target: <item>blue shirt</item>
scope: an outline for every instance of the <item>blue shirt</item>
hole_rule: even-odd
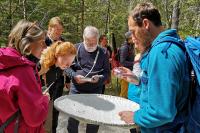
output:
[[[141,61],[141,67],[142,71],[141,84],[140,109],[134,113],[134,119],[135,123],[141,126],[142,133],[154,133],[158,131],[159,127],[174,121],[177,114],[184,115],[184,106],[187,102],[189,86],[189,78],[188,67],[185,55],[183,50],[179,48],[176,44],[170,44],[165,54],[163,51],[170,42],[163,42],[159,44],[156,42],[167,36],[170,36],[179,39],[178,35],[176,34],[176,30],[166,30],[158,35],[152,44],[150,49],[145,53],[143,55]]]

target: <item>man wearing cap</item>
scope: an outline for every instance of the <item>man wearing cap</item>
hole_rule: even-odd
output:
[[[134,58],[135,53],[134,55],[134,46],[131,36],[131,32],[126,32],[125,35],[126,40],[122,45],[120,48],[119,55],[120,53],[120,62],[121,66],[125,67],[131,70],[132,70],[133,66]],[[122,97],[127,98],[128,82],[122,79],[120,81],[121,86],[120,97]]]

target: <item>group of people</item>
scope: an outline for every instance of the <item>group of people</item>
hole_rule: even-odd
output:
[[[84,31],[83,36],[83,42],[74,45],[70,42],[65,41],[61,36],[63,29],[63,24],[59,17],[53,17],[49,22],[47,33],[41,29],[37,23],[34,23],[24,20],[19,21],[12,30],[9,36],[9,43],[7,47],[0,49],[0,60],[1,64],[0,71],[1,86],[0,93],[1,104],[3,108],[0,109],[0,124],[1,126],[0,131],[9,133],[12,132],[17,131],[21,133],[26,132],[43,132],[47,131],[55,133],[58,122],[58,117],[59,113],[53,106],[53,101],[62,95],[63,89],[67,83],[70,88],[69,94],[92,93],[102,94],[103,88],[104,85],[109,76],[110,70],[109,57],[102,47],[98,46],[99,32],[97,28],[92,26],[87,26]],[[68,131],[72,133],[78,132],[78,126],[79,122],[73,118],[69,118]],[[43,127],[48,113],[52,115],[52,118],[48,118],[52,126],[45,129]],[[87,132],[91,132],[98,131],[98,125],[94,125],[88,124]],[[49,92],[42,92],[42,86],[50,87]],[[83,80],[86,78],[92,78],[91,82]]]
[[[0,111],[0,131],[7,133],[17,132],[24,133],[40,133],[45,132],[43,125],[44,125],[49,109],[49,103],[62,95],[62,92],[65,85],[69,87],[69,95],[86,93],[89,94],[102,94],[106,83],[110,77],[110,71],[111,51],[104,43],[105,36],[99,37],[99,32],[97,28],[93,26],[88,26],[84,29],[83,36],[83,42],[75,44],[65,41],[61,36],[64,28],[62,22],[59,17],[55,17],[50,20],[47,33],[42,30],[38,24],[23,20],[19,21],[15,26],[10,33],[8,47],[0,48],[0,102],[1,106]],[[140,90],[137,101],[140,105],[140,109],[135,112],[125,110],[119,113],[120,118],[127,123],[136,123],[140,128],[142,133],[161,133],[165,132],[182,133],[189,131],[185,124],[187,113],[185,107],[187,103],[189,91],[189,76],[187,60],[183,50],[179,48],[176,44],[162,41],[165,37],[169,37],[179,40],[180,39],[175,29],[165,30],[162,25],[160,13],[151,3],[140,3],[129,13],[128,22],[129,31],[126,35],[126,41],[122,47],[120,62],[125,67],[120,67],[124,74],[121,83],[127,89],[128,82],[132,82],[135,89]],[[78,129],[79,121],[70,117],[66,126],[69,133],[78,133]],[[56,132],[58,120],[58,111],[53,107],[52,133]],[[87,124],[86,133],[98,133],[99,125]],[[41,85],[51,86],[49,92],[42,93]],[[139,84],[135,84],[131,77],[138,77]],[[134,46],[139,52],[134,61],[134,53]],[[91,78],[91,81],[86,81],[85,78]],[[129,58],[129,62],[125,61],[125,57]],[[100,39],[101,46],[97,45]],[[131,97],[131,91],[127,98]],[[135,130],[130,131],[135,133]]]
[[[26,132],[45,132],[43,125],[47,117],[48,111],[48,106],[50,97],[48,92],[42,94],[40,75],[45,73],[54,65],[62,69],[69,67],[72,63],[76,55],[76,48],[72,43],[68,42],[57,42],[53,43],[51,47],[46,48],[45,37],[46,39],[46,34],[40,27],[37,23],[33,23],[25,20],[20,20],[15,26],[12,30],[9,36],[9,42],[8,47],[2,48],[0,50],[0,60],[1,64],[0,71],[1,86],[0,93],[1,104],[2,106],[0,110],[0,118],[1,132],[6,132],[10,133],[16,131],[21,133]]]

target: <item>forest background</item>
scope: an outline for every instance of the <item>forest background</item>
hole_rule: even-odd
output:
[[[114,33],[115,35],[117,46],[121,45],[125,39],[124,38],[124,33],[128,31],[127,21],[128,13],[137,3],[145,1],[143,0],[0,0],[0,47],[5,46],[8,42],[8,36],[10,31],[15,24],[21,19],[26,19],[30,21],[38,21],[43,28],[47,29],[49,19],[55,16],[59,16],[63,20],[64,26],[64,30],[63,37],[67,40],[76,43],[82,41],[82,33],[85,26],[90,25],[96,26],[100,30],[100,34],[106,34],[109,39],[110,44],[111,42],[111,34]],[[152,2],[159,10],[161,14],[163,23],[167,29],[172,28],[176,28],[183,39],[188,35],[195,36],[200,36],[200,0],[145,0]]]

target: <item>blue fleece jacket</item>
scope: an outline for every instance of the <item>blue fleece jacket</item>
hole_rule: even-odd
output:
[[[176,34],[176,30],[166,30],[158,35],[152,44],[150,49],[145,53],[143,55],[141,61],[141,68],[143,73],[141,79],[141,87],[140,106],[140,110],[134,113],[134,118],[135,123],[141,126],[142,133],[152,133],[163,132],[167,130],[170,126],[161,131],[159,128],[169,123],[173,123],[177,114],[184,116],[185,111],[184,106],[187,102],[189,86],[189,75],[187,69],[187,64],[185,55],[183,50],[175,44],[168,42],[156,43],[163,38],[167,36],[173,37],[179,39],[178,35]],[[167,48],[166,52],[162,51]]]
[[[128,99],[135,102],[139,104],[140,102],[140,95],[141,91],[140,87],[132,83],[129,83],[128,88]]]

